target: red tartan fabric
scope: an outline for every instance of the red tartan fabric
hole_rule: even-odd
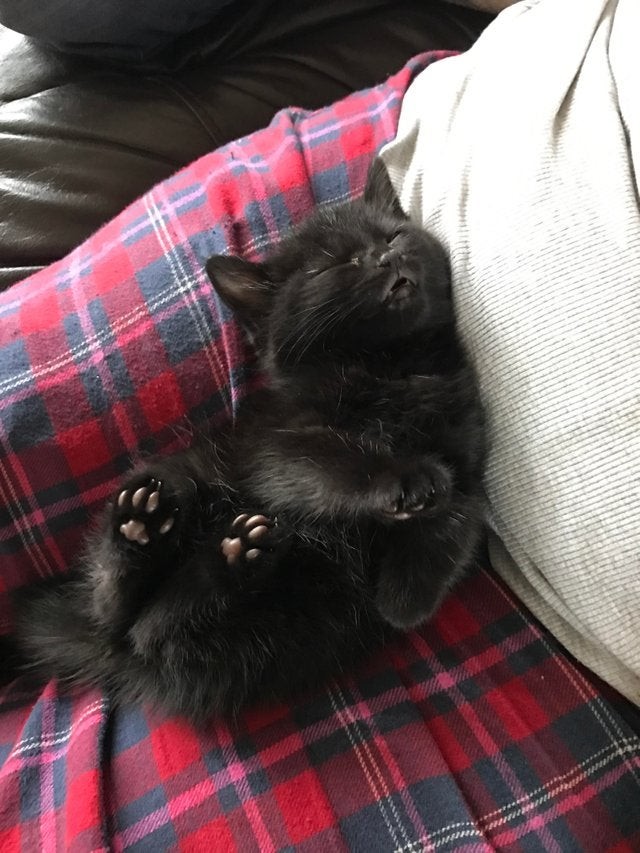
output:
[[[140,708],[112,709],[95,690],[62,695],[53,683],[35,697],[19,681],[0,694],[0,851],[68,850],[299,851],[544,850],[640,850],[640,723],[637,710],[604,690],[575,665],[487,570],[478,569],[451,595],[432,624],[395,642],[361,669],[287,706],[251,710],[233,727],[215,720],[203,732]],[[0,592],[67,567],[91,514],[113,490],[133,455],[150,450],[168,451],[197,425],[230,417],[237,401],[255,385],[250,356],[230,315],[217,301],[202,269],[206,256],[229,249],[256,256],[315,205],[353,196],[361,190],[372,154],[394,135],[402,95],[414,74],[440,54],[418,59],[386,83],[311,115],[290,109],[278,115],[269,128],[212,153],[146,195],[66,259],[0,296]],[[0,598],[2,626],[11,623],[5,597]]]

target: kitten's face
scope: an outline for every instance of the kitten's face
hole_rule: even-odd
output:
[[[272,366],[284,367],[341,353],[379,350],[421,330],[428,330],[452,320],[449,262],[441,245],[430,235],[411,224],[389,192],[388,182],[380,188],[380,175],[373,190],[371,176],[364,199],[335,207],[320,209],[283,241],[266,263],[259,265],[223,256],[212,258],[206,267],[221,297],[237,311],[252,330]]]
[[[284,244],[271,262],[271,270],[279,284],[270,315],[268,329],[269,348],[280,363],[290,364],[337,350],[378,350],[417,331],[438,325],[451,319],[450,281],[447,259],[442,249],[432,237],[403,218],[379,211],[361,201],[337,208],[321,210]],[[295,241],[304,251],[292,252],[288,244]]]

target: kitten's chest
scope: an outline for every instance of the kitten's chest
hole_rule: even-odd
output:
[[[393,374],[355,373],[329,390],[325,389],[322,407],[324,424],[341,432],[356,433],[372,440],[390,438],[414,445],[436,424],[442,383],[440,379],[428,374],[422,375],[397,372]]]

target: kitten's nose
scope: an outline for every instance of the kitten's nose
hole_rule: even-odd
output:
[[[402,260],[402,259],[398,252],[394,249],[390,249],[386,251],[379,257],[378,264],[379,267],[389,267],[393,264],[396,264]]]

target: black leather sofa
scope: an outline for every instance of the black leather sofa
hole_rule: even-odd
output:
[[[490,20],[490,15],[435,0],[395,2],[388,0],[335,0],[286,2],[282,0],[237,0],[204,27],[179,39],[150,65],[121,67],[96,60],[65,55],[0,27],[0,289],[63,256],[134,198],[190,161],[224,143],[266,125],[277,110],[290,104],[314,109],[384,79],[413,55],[429,49],[466,49]]]

